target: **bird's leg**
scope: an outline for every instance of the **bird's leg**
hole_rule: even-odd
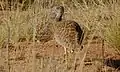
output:
[[[64,47],[64,58],[66,69],[67,71],[68,63],[68,54],[67,49],[68,48]]]
[[[64,55],[68,54],[67,53],[67,49],[68,48],[64,47]]]
[[[67,49],[68,48],[64,47],[64,58],[66,61],[68,53],[67,50]]]

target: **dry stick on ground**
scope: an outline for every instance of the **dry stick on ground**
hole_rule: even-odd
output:
[[[9,49],[10,37],[11,33],[10,35],[11,30],[10,32],[10,27],[7,23],[8,32],[7,45],[7,49],[6,47],[7,51],[7,58],[6,56],[8,65],[8,71],[6,72],[10,72],[10,68],[9,57]]]
[[[35,57],[36,59],[35,54],[36,56],[35,49],[35,45],[34,47],[35,43],[35,36],[34,38],[35,34],[33,32],[33,44],[32,53],[33,61],[32,59],[33,64],[31,65],[33,66],[32,69],[33,67],[32,72],[37,72],[35,71],[36,67],[36,65],[35,62],[36,64],[35,59],[36,61]]]
[[[104,48],[104,39],[102,37],[102,62],[101,69],[104,68],[104,58],[105,60],[104,53],[105,49]]]
[[[33,42],[32,55],[33,59],[32,60],[32,72],[36,72],[36,58],[35,54],[36,56],[35,46],[35,42],[36,30],[36,20],[37,19],[33,18],[33,24],[32,22],[33,26]],[[35,9],[33,14],[34,16],[35,14]]]

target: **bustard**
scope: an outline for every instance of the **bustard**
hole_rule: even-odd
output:
[[[74,21],[70,20],[62,20],[62,17],[64,13],[64,7],[62,6],[56,6],[52,8],[51,11],[50,17],[53,23],[52,22],[53,26],[53,32],[54,36],[53,34],[55,41],[56,39],[56,42],[64,47],[65,53],[66,55],[67,51],[72,52],[77,49],[82,49],[81,45],[84,37],[84,32],[82,28],[81,27],[83,26]]]

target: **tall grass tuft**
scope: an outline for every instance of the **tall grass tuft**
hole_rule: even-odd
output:
[[[119,3],[116,3],[116,2],[112,4],[108,7],[102,9],[104,9],[102,12],[101,19],[100,22],[102,24],[98,26],[100,27],[101,26],[102,30],[101,28],[102,31],[102,35],[103,33],[102,37],[106,40],[106,42],[110,44],[108,45],[110,45],[117,49],[118,50],[120,50],[120,19],[119,21],[120,17],[120,12]]]
[[[104,36],[106,41],[111,45],[119,50],[120,50],[120,19],[119,21],[120,17],[116,17],[114,18],[113,19],[113,20],[109,22],[108,26],[105,28]]]
[[[37,72],[36,69],[36,59],[35,54],[36,56],[35,50],[35,46],[36,26],[38,25],[40,29],[40,31],[43,31],[45,27],[47,27],[48,18],[47,17],[47,10],[53,6],[56,5],[61,5],[65,6],[65,18],[69,20],[73,20],[77,22],[79,23],[77,24],[82,24],[89,30],[89,34],[90,40],[88,44],[85,52],[83,56],[82,55],[81,68],[80,66],[81,72],[82,72],[84,67],[84,60],[86,56],[87,52],[91,42],[95,35],[97,35],[101,34],[101,38],[102,37],[111,45],[115,47],[119,50],[120,50],[120,12],[120,8],[119,1],[117,0],[113,1],[115,0],[34,0],[35,2],[25,11],[21,11],[22,7],[15,10],[14,9],[8,10],[6,10],[2,9],[6,6],[2,6],[1,2],[0,2],[2,10],[0,12],[0,46],[1,48],[3,44],[8,41],[8,39],[13,42],[16,43],[22,40],[19,39],[25,39],[30,42],[30,41],[33,42],[33,47],[32,52],[33,60],[32,58],[33,64],[33,72]],[[43,70],[44,62],[43,64],[44,60],[45,59],[41,60],[41,70]],[[46,64],[50,66],[50,65],[49,64],[53,65],[52,62],[52,57],[51,60],[48,61],[52,63],[47,64],[46,62]],[[7,57],[9,58],[9,51]],[[52,69],[49,66],[49,68],[48,70]],[[55,69],[54,67],[53,69]]]

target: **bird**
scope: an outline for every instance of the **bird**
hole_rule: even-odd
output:
[[[83,26],[82,24],[79,24],[73,20],[64,20],[63,17],[64,11],[64,7],[62,6],[55,6],[53,7],[52,7],[50,12],[51,12],[49,16],[50,16],[51,21],[53,25],[53,34],[55,41],[63,47],[64,47],[64,54],[68,53],[66,52],[71,52],[71,53],[78,49],[81,50],[82,50],[83,47],[81,46],[84,38],[84,32],[83,28],[82,30]]]
[[[39,24],[37,24],[36,29],[36,34],[35,39],[36,37],[37,41],[42,42],[44,43],[49,41],[52,40],[53,40],[53,34],[51,30],[51,25],[46,23],[47,24],[42,26]]]

